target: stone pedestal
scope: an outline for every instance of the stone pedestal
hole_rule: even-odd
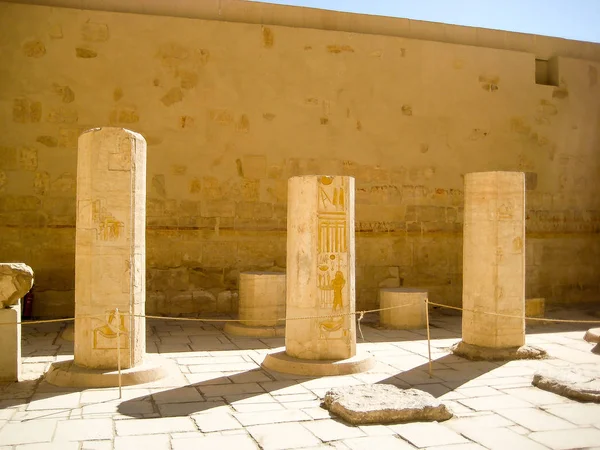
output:
[[[283,372],[320,375],[358,372],[370,368],[374,361],[356,354],[355,280],[354,201],[354,179],[350,177],[313,175],[290,178],[288,184],[286,321],[285,352],[268,355],[263,364],[267,368]]]
[[[428,294],[426,290],[411,288],[383,288],[379,290],[380,302],[380,308],[383,309],[380,313],[380,325],[387,328],[402,329],[414,329],[426,327],[426,302]]]
[[[540,318],[544,317],[545,313],[545,298],[532,298],[525,300],[525,316],[527,317]]]
[[[0,309],[14,305],[19,305],[19,300],[23,298],[33,286],[34,277],[33,270],[27,265],[23,263],[0,263]]]
[[[486,349],[490,359],[497,359],[494,355],[498,349],[506,360],[506,349],[515,349],[515,357],[523,357],[523,352],[516,351],[525,344],[525,181],[524,174],[519,172],[486,172],[466,174],[465,179],[465,189],[463,267],[463,297],[462,342],[455,348],[455,352],[468,357],[470,351],[477,353],[478,358],[487,359],[482,349]],[[516,317],[505,317],[486,314],[493,313],[510,315]]]
[[[0,381],[19,381],[21,373],[21,327],[19,323],[21,319],[21,310],[20,301],[32,287],[34,278],[33,270],[24,263],[0,263]]]
[[[545,315],[545,298],[531,298],[525,300],[525,316],[532,318],[543,318]],[[530,326],[535,325],[543,324],[548,322],[537,320],[530,320],[526,319],[526,325]]]
[[[268,337],[285,336],[285,322],[277,320],[285,317],[285,307],[286,277],[285,273],[277,272],[242,272],[239,279],[239,318],[241,322],[228,322],[225,327],[225,332],[235,335],[258,337]]]
[[[75,354],[74,363],[79,373],[88,371],[116,371],[118,362],[119,347],[121,369],[132,369],[142,364],[145,354],[145,318],[141,317],[145,312],[145,204],[146,182],[146,144],[142,135],[119,128],[98,128],[87,131],[80,136],[78,144],[76,246],[75,257]],[[65,364],[52,366],[57,370],[65,370]],[[55,374],[52,379],[61,380],[66,378]]]
[[[21,326],[18,322],[20,321],[20,306],[18,302],[16,304],[0,309],[0,382],[7,381],[19,381],[21,370]]]

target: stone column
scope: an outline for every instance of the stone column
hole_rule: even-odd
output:
[[[82,367],[97,369],[117,369],[117,334],[120,341],[122,368],[131,368],[141,363],[145,353],[145,319],[131,316],[145,314],[145,205],[146,183],[146,143],[142,135],[120,128],[95,128],[80,135],[78,146],[75,298],[75,364]],[[123,314],[118,319],[115,314],[116,307]]]
[[[486,359],[511,358],[510,353],[503,350],[515,349],[513,357],[530,357],[536,355],[522,354],[516,351],[525,344],[525,183],[524,174],[519,172],[485,172],[466,174],[465,179],[465,196],[463,244],[463,309],[462,342],[455,348],[455,353]],[[515,317],[506,317],[484,314],[484,312],[510,315]]]
[[[353,177],[312,175],[290,178],[288,184],[286,315],[285,355],[270,355],[264,362],[265,367],[284,372],[311,374],[325,374],[350,373],[369,369],[372,360],[355,359],[356,351],[355,293],[354,182]],[[324,361],[319,367],[314,361]],[[346,365],[339,361],[350,361]]]
[[[285,322],[277,320],[285,317],[285,310],[286,274],[279,272],[241,272],[239,279],[239,322],[227,322],[224,331],[233,335],[259,337],[268,337],[285,336]]]

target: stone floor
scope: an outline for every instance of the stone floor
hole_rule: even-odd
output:
[[[541,367],[599,366],[600,356],[589,352],[593,346],[582,339],[587,325],[536,324],[528,327],[527,343],[545,348],[552,358],[542,361],[517,361],[504,363],[470,362],[449,354],[447,348],[460,337],[460,317],[435,311],[432,318],[433,379],[428,376],[426,331],[381,330],[363,323],[364,342],[358,335],[359,348],[375,356],[379,364],[369,372],[352,376],[305,378],[261,370],[260,363],[266,354],[283,346],[283,339],[252,339],[226,336],[222,331],[223,323],[177,322],[162,320],[148,320],[148,351],[175,360],[181,372],[161,382],[123,389],[123,399],[119,401],[117,389],[70,389],[51,386],[41,377],[51,361],[72,358],[73,343],[61,338],[64,325],[56,324],[23,326],[23,357],[25,382],[0,384],[0,450],[54,449],[58,450],[127,449],[289,449],[294,448],[389,449],[545,449],[600,448],[600,404],[578,403],[531,386],[532,372]],[[419,423],[352,427],[332,416],[318,405],[328,388],[362,383],[389,383],[404,387],[414,387],[430,392],[452,408],[455,418],[442,423]],[[557,317],[599,319],[581,311],[555,311]]]

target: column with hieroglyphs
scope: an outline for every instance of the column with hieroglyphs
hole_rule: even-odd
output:
[[[142,362],[145,352],[145,318],[133,316],[145,313],[145,204],[146,182],[146,143],[142,135],[120,128],[96,128],[83,133],[79,139],[77,177],[76,268],[75,281],[75,365],[96,369],[115,369],[117,365],[117,347],[121,348],[121,363],[124,368],[134,367]],[[116,308],[122,313],[117,316]]]
[[[350,373],[368,369],[373,361],[356,357],[355,275],[354,198],[354,178],[345,176],[311,176],[291,177],[288,182],[287,258],[285,354],[272,354],[265,359],[264,366],[278,371],[316,375]]]
[[[525,178],[522,172],[483,172],[466,174],[465,179],[465,189],[463,267],[463,311],[462,342],[458,346],[458,353],[474,351],[472,347],[489,349],[490,358],[501,349],[519,348],[525,345]]]

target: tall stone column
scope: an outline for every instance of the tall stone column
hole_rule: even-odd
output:
[[[277,371],[315,375],[350,373],[369,369],[372,363],[370,359],[356,357],[355,288],[354,181],[353,177],[312,175],[290,178],[288,182],[288,214],[286,300],[286,315],[285,354],[272,354],[265,359],[264,366]]]
[[[462,341],[455,349],[455,353],[470,357],[486,359],[507,359],[525,357],[535,357],[536,349],[523,347],[525,343],[525,175],[519,172],[483,172],[466,174],[465,179],[465,195],[463,245],[463,304]],[[497,316],[488,313],[501,314],[514,317]]]
[[[115,369],[117,365],[117,334],[119,334],[122,366],[126,368],[134,366],[142,362],[145,351],[145,319],[131,316],[145,314],[145,208],[146,186],[146,142],[140,134],[118,128],[98,128],[87,131],[79,137],[77,180],[77,209],[75,294],[76,298],[75,317],[75,364],[85,367],[103,369]],[[117,319],[115,312],[117,308],[123,314]],[[90,319],[89,315],[100,315]]]
[[[158,363],[150,364],[145,359],[145,224],[146,182],[146,143],[142,135],[120,128],[95,128],[85,132],[79,137],[77,171],[77,209],[75,263],[75,307],[74,360],[54,364],[45,378],[51,383],[68,386],[114,386],[119,381],[126,385],[150,381],[164,376],[165,372]],[[115,377],[119,361],[119,347],[121,368],[126,370],[122,377]]]

